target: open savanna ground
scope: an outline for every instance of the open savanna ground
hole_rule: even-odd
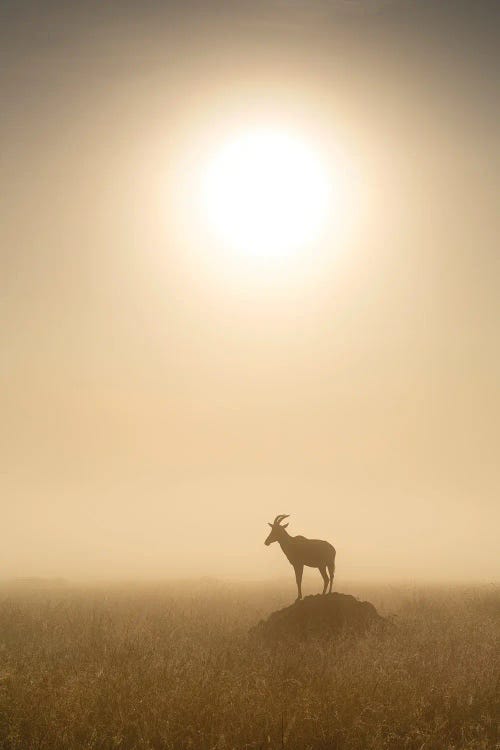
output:
[[[453,750],[491,750],[498,746],[498,650],[500,591],[495,587],[440,587],[342,586],[342,590],[372,601],[383,616],[391,616],[394,627],[374,629],[359,637],[344,633],[336,639],[267,645],[248,635],[249,628],[261,618],[294,599],[292,586],[206,583],[88,586],[5,586],[0,589],[0,747],[4,750],[91,748],[195,749],[292,748],[299,750]]]

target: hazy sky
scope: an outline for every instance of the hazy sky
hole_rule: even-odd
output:
[[[278,513],[292,513],[289,532],[330,539],[338,549],[338,579],[355,577],[497,579],[500,476],[500,335],[498,8],[498,2],[281,0],[262,2],[4,2],[0,3],[0,160],[1,176],[0,233],[0,495],[2,526],[0,576],[55,575],[103,577],[209,575],[264,577],[289,573],[280,549],[263,547],[268,522]],[[235,258],[224,264],[214,238],[204,234],[192,185],[214,146],[243,127],[269,123],[303,132],[328,159],[335,152],[354,176],[346,229],[303,254],[300,263],[242,273]]]

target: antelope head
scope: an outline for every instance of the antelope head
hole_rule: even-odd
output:
[[[268,524],[271,528],[270,532],[264,543],[267,547],[272,543],[278,541],[283,538],[286,534],[285,530],[289,523],[282,525],[282,521],[289,516],[285,514],[281,514],[276,517],[273,523]]]

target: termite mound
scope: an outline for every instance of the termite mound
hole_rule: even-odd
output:
[[[322,636],[329,637],[344,632],[351,632],[362,633],[373,627],[383,627],[387,622],[370,602],[361,601],[350,595],[341,594],[336,592],[332,594],[309,596],[289,606],[275,612],[252,628],[251,635],[268,640],[280,640],[292,638],[303,640],[313,636]]]

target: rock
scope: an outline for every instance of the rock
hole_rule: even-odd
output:
[[[252,635],[271,640],[281,640],[289,638],[304,639],[310,636],[331,636],[342,631],[364,632],[369,627],[386,622],[371,603],[360,601],[353,596],[337,593],[323,595],[308,596],[292,605],[272,613],[267,620],[259,622],[251,631]]]

